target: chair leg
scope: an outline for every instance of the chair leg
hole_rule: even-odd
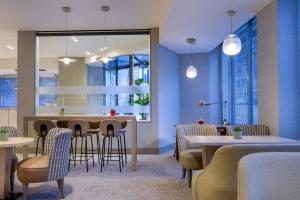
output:
[[[189,187],[191,187],[192,179],[192,170],[188,170],[188,179]]]
[[[85,138],[81,137],[81,146],[80,159],[80,165],[82,161],[83,149],[83,143],[84,139]]]
[[[60,179],[58,180],[57,181],[58,185],[61,195],[61,199],[64,199],[64,179]]]
[[[15,178],[15,172],[11,172],[10,177],[10,191],[13,192],[14,191],[14,187],[15,181],[14,182]]]
[[[38,137],[36,147],[36,157],[38,153],[38,149],[40,137]]]
[[[88,164],[88,154],[87,150],[88,152],[87,145],[87,137],[85,137],[85,158],[86,162],[87,174],[88,172],[88,167],[89,169]]]
[[[74,158],[74,168],[76,166],[76,162],[77,150],[77,137],[75,137],[75,146],[74,144],[75,148],[74,146],[75,151]]]
[[[124,167],[123,154],[123,149],[122,142],[122,138],[123,137],[119,136],[120,144],[121,157],[122,163],[123,168]]]
[[[101,153],[100,148],[101,150],[100,145],[100,141],[99,134],[96,134],[97,144],[97,148],[98,158],[98,162],[100,165],[100,155]]]
[[[182,178],[185,179],[186,175],[186,169],[184,167],[182,170]]]
[[[23,183],[23,200],[27,200],[28,198],[28,184],[27,183]]]
[[[125,134],[123,134],[124,150],[126,151],[124,151],[125,153],[125,162],[127,165],[127,156],[126,143]]]
[[[45,141],[45,137],[42,137],[42,152],[41,154],[43,157],[44,153],[44,147]]]
[[[122,142],[120,140],[119,142],[119,137],[115,137],[117,138],[118,146],[118,154],[119,160],[119,164],[120,174],[122,169],[121,162],[121,156],[122,152],[120,150],[120,144],[118,144]]]
[[[90,135],[91,146],[92,150],[92,154],[93,168],[94,166],[94,155],[93,142],[92,135]]]

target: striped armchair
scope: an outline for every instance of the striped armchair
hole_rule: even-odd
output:
[[[269,136],[270,134],[269,128],[266,125],[260,124],[253,125],[249,124],[238,124],[236,125],[228,125],[227,128],[227,132],[229,135],[233,135],[233,131],[235,127],[240,127],[244,136]]]
[[[15,149],[17,148],[13,148],[13,154],[11,167],[10,182],[10,191],[14,191],[14,184],[15,176],[15,172],[17,168],[18,158],[16,155],[16,151]],[[4,128],[8,130],[8,133],[9,137],[16,137],[17,135],[17,129],[15,127],[9,126],[1,126],[0,128]]]
[[[23,199],[28,199],[28,184],[31,183],[57,181],[61,194],[61,198],[64,199],[63,187],[64,189],[64,178],[68,173],[69,158],[69,154],[71,143],[72,132],[70,129],[56,128],[52,128],[49,132],[46,138],[45,145],[45,156],[40,156],[26,159],[20,162],[17,169],[18,173],[18,178],[23,184]]]
[[[179,157],[179,161],[183,168],[183,178],[185,178],[186,170],[188,170],[188,177],[189,185],[191,185],[192,170],[198,170],[203,168],[201,147],[199,146],[195,146],[188,144],[184,137],[185,136],[213,136],[218,135],[217,129],[216,126],[212,125],[186,124],[184,125],[177,125],[176,128],[176,136],[177,140]]]

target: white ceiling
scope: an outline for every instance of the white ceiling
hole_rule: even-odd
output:
[[[108,29],[126,29],[160,27],[160,44],[178,53],[189,53],[189,47],[184,40],[188,37],[195,37],[198,41],[194,48],[196,52],[206,52],[211,50],[220,43],[229,31],[229,19],[226,15],[226,11],[230,9],[237,9],[237,15],[234,19],[234,27],[238,28],[257,13],[257,12],[273,0],[71,0],[5,0],[0,0],[0,55],[8,57],[16,57],[16,49],[12,51],[6,48],[7,43],[16,47],[17,39],[16,30],[64,30],[64,23],[65,16],[61,9],[62,6],[69,6],[73,9],[69,16],[69,29],[78,30],[91,30],[104,29],[104,14],[100,11],[101,5],[111,5],[111,10],[108,15]]]

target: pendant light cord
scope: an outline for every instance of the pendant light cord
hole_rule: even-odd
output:
[[[104,15],[105,23],[104,21],[105,25],[104,23],[105,27],[105,55],[106,57],[107,49],[107,18],[106,14],[107,16],[107,11],[105,11],[105,17]]]
[[[193,49],[192,48],[193,44],[191,44],[190,49],[190,53],[191,51],[190,56],[190,63],[191,67],[193,64],[192,60],[193,56],[192,53],[193,55]]]
[[[68,42],[67,44],[67,39],[68,31],[67,33],[68,22],[67,17],[68,13],[66,11],[65,22],[65,26],[66,24],[65,28],[66,32],[65,43],[66,47],[65,45],[65,56],[67,59],[67,48]]]
[[[231,20],[230,19],[231,23],[230,21],[231,25],[230,28],[231,26],[230,33],[233,34],[233,16],[230,16]]]

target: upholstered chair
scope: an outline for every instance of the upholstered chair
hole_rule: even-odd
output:
[[[119,167],[120,173],[122,170],[122,166],[124,166],[123,159],[122,141],[121,139],[123,134],[122,125],[118,120],[102,120],[100,126],[101,134],[103,137],[102,151],[101,172],[104,165],[105,161],[108,163],[110,161],[118,161],[119,163]],[[117,143],[117,152],[113,151],[113,140],[116,139]],[[106,139],[108,139],[107,144],[107,148],[106,147]],[[114,160],[113,159],[113,158],[119,158]],[[106,154],[106,148],[107,152]]]
[[[28,185],[31,183],[57,181],[61,194],[61,198],[64,199],[64,191],[63,193],[64,185],[64,177],[68,175],[69,153],[71,142],[72,132],[70,129],[55,128],[51,129],[46,137],[45,144],[45,155],[25,159],[18,164],[17,172],[19,180],[23,183],[23,199],[28,199]]]
[[[189,186],[191,186],[192,172],[192,170],[199,170],[203,168],[201,146],[193,145],[188,144],[184,136],[215,136],[219,134],[215,125],[206,125],[208,124],[203,125],[195,124],[186,124],[184,125],[177,125],[176,128],[177,140],[179,156],[179,161],[183,168],[183,178],[185,178],[186,170],[188,171],[188,178]]]
[[[18,157],[16,155],[16,151],[14,147],[13,150],[13,154],[11,167],[10,182],[10,189],[12,193],[14,190],[15,171],[17,170]],[[9,126],[1,126],[0,128],[4,128],[8,130],[8,133],[9,137],[16,137],[17,135],[17,129],[15,127]]]
[[[233,135],[233,131],[235,127],[237,127],[241,128],[243,136],[268,136],[270,135],[270,131],[268,127],[268,126],[261,124],[254,124],[256,125],[248,124],[237,124],[235,125],[229,125],[225,128],[227,128],[227,132],[229,135]]]
[[[300,152],[294,153],[296,152],[281,153],[273,152],[271,153],[261,153],[251,154],[244,157],[239,161],[238,168],[238,200],[283,200],[294,200],[299,199],[300,195],[300,175],[299,171],[300,161]]]
[[[203,170],[199,171],[194,174],[192,182],[193,182],[192,186],[193,200],[230,200],[237,199],[237,185],[238,163],[242,157],[250,154],[264,152],[300,152],[300,143],[296,143],[292,144],[256,144],[232,145],[224,146],[218,149],[214,155],[212,160],[208,166]],[[252,169],[254,172],[257,168]]]
[[[90,138],[91,146],[91,152],[94,152],[92,132],[90,132],[90,126],[88,122],[84,120],[70,120],[68,124],[69,129],[73,130],[72,131],[72,142],[71,149],[70,153],[71,153],[70,161],[73,161],[74,166],[76,166],[76,161],[80,162],[85,161],[86,163],[86,170],[88,173],[89,167],[89,166],[88,162],[91,158],[93,162],[93,168],[94,166],[94,155],[88,151],[88,138]],[[77,155],[77,148],[79,148],[80,146],[80,155]]]
[[[40,138],[42,141],[42,148],[41,155],[44,155],[44,147],[45,139],[50,129],[54,128],[56,127],[55,123],[49,120],[36,120],[34,123],[34,129],[36,132],[38,136],[36,147],[36,155],[37,157],[39,144]]]

